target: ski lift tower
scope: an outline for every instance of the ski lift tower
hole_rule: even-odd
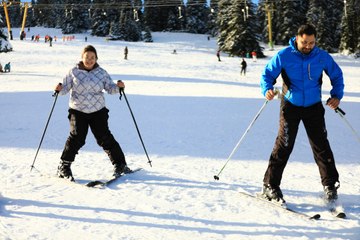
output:
[[[12,2],[11,0],[8,4],[6,1],[2,1],[0,7],[1,5],[4,9],[5,16],[7,25],[8,32],[8,36],[10,40],[13,40],[13,37],[11,28],[10,21],[8,13],[8,8],[6,8],[12,4]]]

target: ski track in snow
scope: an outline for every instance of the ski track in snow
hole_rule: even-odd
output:
[[[83,42],[86,34],[78,34],[73,42],[62,42],[59,29],[32,28],[25,42],[15,38],[11,43],[16,51],[0,55],[0,63],[12,62],[12,73],[0,74],[0,184],[0,239],[122,239],[126,240],[211,239],[360,239],[360,189],[359,142],[335,111],[326,108],[326,117],[329,139],[336,159],[341,182],[339,196],[349,218],[344,220],[334,219],[321,203],[322,187],[304,129],[300,127],[294,151],[285,170],[281,187],[288,204],[295,209],[310,215],[321,213],[321,220],[315,221],[299,218],[238,195],[239,190],[255,193],[261,189],[262,179],[277,132],[279,103],[276,99],[268,104],[217,181],[213,179],[265,100],[260,94],[259,83],[261,72],[268,60],[277,51],[264,51],[268,58],[253,62],[248,58],[247,77],[240,76],[240,58],[221,55],[222,62],[218,62],[216,56],[216,39],[207,40],[207,36],[182,33],[153,33],[154,43],[135,43],[106,41],[102,38],[88,36],[88,43]],[[141,167],[145,169],[123,178],[106,188],[88,188],[82,185],[88,181],[108,179],[112,173],[112,165],[89,131],[86,145],[81,149],[71,169],[79,185],[55,177],[59,158],[68,133],[67,111],[68,95],[59,97],[33,170],[29,171],[53,102],[52,89],[80,59],[81,49],[91,43],[97,48],[100,65],[108,71],[114,80],[124,79],[128,98],[153,165],[149,166],[125,101],[106,94],[107,106],[110,110],[109,127],[124,150],[130,168]],[[345,74],[345,97],[340,105],[356,132],[360,132],[360,61],[349,56],[333,54]],[[57,35],[59,40],[50,47],[43,42],[34,43],[29,40],[30,35],[36,33]],[[324,76],[323,101],[328,98],[331,85]],[[128,61],[123,60],[123,50],[126,45],[129,49]],[[174,48],[178,54],[171,54]],[[281,78],[276,85],[281,86]]]

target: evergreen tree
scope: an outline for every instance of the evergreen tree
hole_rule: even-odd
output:
[[[162,2],[157,0],[144,0],[144,22],[145,26],[149,27],[151,31],[158,31],[169,30],[167,31],[179,30],[182,28],[181,19],[178,18],[179,8],[180,5],[182,9],[184,9],[184,5],[182,0],[179,1],[179,5],[175,5],[172,1],[171,4],[166,4],[166,1]],[[183,12],[180,13],[183,14]]]
[[[60,16],[60,13],[63,13],[58,11],[58,4],[60,0],[37,0],[35,5],[34,3],[33,8],[35,21],[37,26],[40,26],[52,28],[59,27],[59,23],[58,18],[64,16]]]
[[[0,14],[0,53],[3,52],[5,52],[12,51],[12,47],[10,43],[8,41],[7,35],[5,33],[2,27],[4,24],[3,19],[2,21],[2,17]]]
[[[213,37],[215,37],[218,33],[218,28],[216,22],[218,10],[218,5],[213,3],[211,0],[210,5],[210,12],[209,12],[207,25],[208,33]]]
[[[345,53],[355,53],[360,54],[360,26],[359,28],[360,22],[360,0],[347,0],[342,21],[342,34],[341,39],[340,50]]]
[[[110,25],[109,36],[110,34],[110,40],[124,40],[125,38],[125,31],[124,27],[121,26],[119,21],[112,21]]]
[[[307,20],[315,25],[317,29],[317,45],[322,48],[330,52],[336,52],[339,46],[340,30],[340,22],[342,11],[341,5],[339,5],[339,0],[310,0],[309,4],[309,8],[307,14]]]
[[[125,31],[126,35],[125,37],[125,41],[130,41],[134,42],[143,40],[142,39],[142,36],[140,24],[137,22],[132,18],[128,15],[126,19],[125,17]]]
[[[8,7],[10,22],[11,20],[11,26],[15,28],[21,27],[23,16],[23,10],[20,6],[20,0],[13,0],[13,3]]]
[[[256,13],[258,24],[260,32],[261,33],[260,38],[262,42],[268,42],[268,28],[267,15],[265,3],[265,0],[259,0]]]
[[[145,32],[143,36],[144,42],[153,42],[153,41],[150,29],[147,27],[145,27],[144,32]]]
[[[86,31],[89,27],[89,13],[88,8],[81,7],[79,4],[84,4],[84,6],[86,6],[91,2],[88,0],[80,0],[82,1],[74,0],[68,0],[66,5],[65,8],[65,17],[61,23],[62,33],[66,34],[81,33]]]
[[[118,21],[113,21],[111,25],[110,30],[111,40],[115,40],[134,41],[138,41],[142,40],[142,36],[141,29],[139,22],[134,19],[132,15],[132,12],[127,9],[124,9],[121,13],[119,18]]]
[[[193,33],[198,33],[203,34],[208,32],[207,24],[210,11],[209,7],[207,5],[207,1],[205,0],[188,0],[186,10],[186,31]]]
[[[144,21],[146,26],[152,31],[161,31],[165,29],[165,28],[164,24],[165,20],[163,15],[165,14],[161,11],[162,8],[153,6],[156,4],[156,0],[144,0]]]
[[[33,7],[28,8],[28,13],[27,17],[26,24],[27,27],[36,26],[36,22],[35,13],[34,7],[36,4],[35,0],[31,0],[31,6]]]
[[[256,22],[256,18],[254,12],[255,6],[251,1],[247,1],[246,7],[244,3],[237,0],[231,0],[229,1],[223,1],[219,2],[219,9],[220,11],[218,16],[220,16],[219,22],[222,24],[219,27],[220,32],[220,36],[218,42],[219,46],[221,50],[226,52],[233,56],[241,56],[246,53],[252,52],[253,51],[257,52],[257,57],[264,57],[263,53],[258,41],[258,37],[255,31],[257,28]],[[229,20],[223,20],[224,17]]]
[[[93,11],[91,18],[92,23],[91,30],[92,30],[91,35],[98,36],[107,36],[109,33],[110,27],[110,23],[107,14],[107,9],[101,8],[95,8]],[[106,1],[104,0],[94,0],[93,3],[98,5],[99,6],[105,5]]]
[[[220,0],[218,3],[217,26],[218,24],[218,39],[217,41],[220,49],[225,43],[225,40],[228,34],[228,30],[227,32],[228,27],[228,23],[231,19],[231,18],[230,14],[228,14],[231,8],[231,0]]]
[[[276,35],[276,39],[277,43],[283,45],[288,45],[289,39],[296,35],[299,26],[306,23],[307,1],[295,1],[279,0],[278,6],[282,8],[282,11],[278,14],[283,21],[278,26],[278,34]]]
[[[181,0],[181,4],[183,5],[175,6],[170,6],[166,7],[168,12],[168,14],[166,22],[166,26],[165,30],[168,31],[176,31],[183,30],[185,25],[186,20],[185,11],[186,8],[185,7],[182,0]]]
[[[172,11],[170,11],[168,16],[166,28],[164,30],[169,32],[174,31],[175,31],[183,29],[180,27],[184,24],[180,24],[183,22],[183,18],[180,19],[178,14],[176,12]]]

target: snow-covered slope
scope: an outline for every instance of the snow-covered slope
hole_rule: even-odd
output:
[[[291,207],[308,214],[320,213],[323,217],[318,221],[305,220],[242,197],[237,191],[257,192],[261,189],[263,175],[277,132],[279,103],[276,99],[268,104],[217,181],[212,178],[221,168],[237,142],[264,102],[259,90],[259,78],[264,65],[276,51],[266,51],[267,59],[248,60],[248,72],[246,77],[240,75],[240,59],[222,55],[222,62],[216,61],[216,39],[207,40],[207,36],[181,33],[153,33],[154,43],[134,43],[106,41],[102,38],[88,37],[88,43],[84,41],[85,35],[76,35],[75,40],[63,42],[59,31],[54,29],[32,28],[27,36],[34,34],[58,36],[52,48],[42,40],[38,43],[16,39],[11,42],[15,51],[0,55],[0,63],[12,62],[12,73],[0,74],[0,193],[0,239],[7,239],[165,239],[198,239],[360,239],[360,189],[359,142],[345,123],[334,111],[326,107],[326,116],[329,139],[336,159],[341,181],[340,196],[348,215],[346,220],[335,220],[322,206],[320,198],[322,191],[318,170],[313,158],[304,129],[300,128],[296,144],[283,178],[282,187],[285,197]],[[110,129],[123,148],[130,168],[142,167],[144,170],[125,177],[106,189],[91,189],[59,179],[55,176],[61,152],[68,134],[67,108],[68,96],[59,97],[33,170],[30,169],[54,100],[52,96],[53,88],[80,58],[81,49],[87,44],[93,44],[98,50],[99,62],[115,80],[122,79],[126,85],[126,93],[140,129],[146,147],[154,166],[149,166],[126,103],[114,95],[106,95],[107,106],[110,110]],[[74,176],[79,183],[97,179],[104,180],[112,175],[112,165],[89,131],[86,145],[81,149],[72,168]],[[341,107],[356,131],[360,132],[360,62],[347,56],[333,55],[345,73],[346,92]],[[331,85],[325,77],[323,88],[323,101],[328,98]],[[123,60],[123,50],[126,45],[129,49],[128,61]],[[178,54],[171,54],[175,48]]]

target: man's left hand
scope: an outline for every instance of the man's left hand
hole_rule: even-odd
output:
[[[340,104],[340,100],[336,98],[330,98],[327,102],[326,104],[332,109],[336,109],[339,105]]]

